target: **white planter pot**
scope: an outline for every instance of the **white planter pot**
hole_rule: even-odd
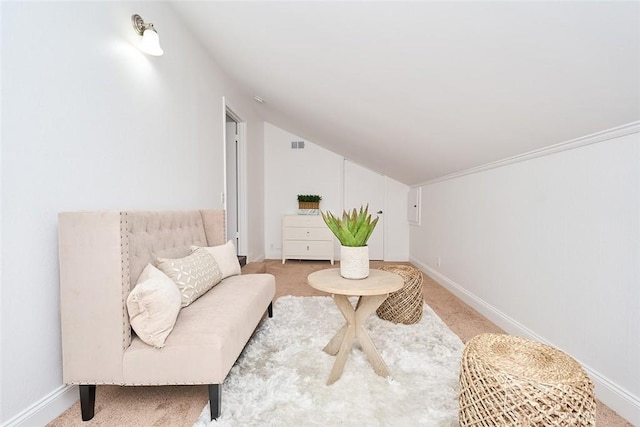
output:
[[[347,279],[363,279],[369,276],[369,251],[368,246],[354,247],[341,246],[341,253],[340,272],[341,276]]]

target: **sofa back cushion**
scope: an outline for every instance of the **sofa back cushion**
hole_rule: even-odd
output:
[[[128,261],[128,268],[122,268],[129,271],[127,294],[135,285],[141,273],[148,263],[154,264],[155,259],[159,257],[170,258],[180,258],[189,254],[191,245],[207,241],[200,211],[141,211],[123,212],[121,218],[123,246],[128,250],[128,256],[123,256],[123,263]]]

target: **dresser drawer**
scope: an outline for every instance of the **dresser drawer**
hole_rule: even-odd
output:
[[[329,260],[333,266],[334,260],[334,238],[333,234],[320,215],[285,215],[282,220],[282,262],[285,263],[286,259],[323,260]]]
[[[328,229],[321,215],[292,215],[290,216],[284,216],[283,221],[283,227],[313,227],[326,228]]]
[[[333,233],[326,227],[324,228],[298,227],[286,227],[283,231],[283,236],[285,240],[332,240]]]
[[[283,242],[283,251],[287,254],[287,258],[294,258],[299,257],[303,258],[310,257],[318,257],[326,259],[333,259],[333,241],[314,241],[292,240],[287,240]]]

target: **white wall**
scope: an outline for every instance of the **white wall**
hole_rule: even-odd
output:
[[[249,166],[250,195],[259,201],[250,203],[250,246],[255,256],[261,256],[264,245],[261,237],[263,225],[254,218],[262,215],[262,157],[262,125],[253,106],[199,46],[165,2],[70,2],[48,3],[2,2],[2,237],[1,384],[0,425],[23,416],[54,397],[62,387],[58,289],[57,212],[69,210],[220,208],[223,188],[223,96],[229,98],[248,122]],[[166,54],[160,58],[143,55],[134,45],[139,39],[133,30],[129,19],[134,12],[156,25]],[[30,424],[43,424],[47,419],[31,419]]]
[[[266,257],[270,259],[281,259],[281,217],[286,214],[296,214],[298,209],[296,195],[301,194],[318,194],[322,196],[321,209],[341,214],[343,209],[343,192],[344,158],[314,143],[292,134],[269,123],[265,123],[265,249]],[[385,176],[386,187],[385,192],[385,259],[392,261],[408,261],[408,224],[406,218],[406,195],[409,187]],[[305,141],[305,149],[291,149],[291,141]]]
[[[597,396],[635,424],[640,423],[640,136],[636,133],[546,156],[422,186],[422,227],[411,227],[411,260],[509,332],[545,341],[569,353],[586,367],[597,385]]]
[[[302,141],[303,139],[275,126],[265,122],[264,130],[265,160],[265,218],[265,254],[268,259],[278,259],[282,257],[281,250],[282,234],[281,221],[284,214],[297,214],[297,194],[317,194],[322,196],[320,206],[323,211],[342,212],[343,158],[315,144],[305,140],[305,149],[291,149],[291,141]]]

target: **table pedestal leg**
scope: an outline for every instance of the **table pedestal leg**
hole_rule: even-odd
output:
[[[328,379],[327,385],[331,385],[340,378],[355,337],[357,337],[369,361],[378,375],[386,377],[390,375],[389,371],[385,363],[379,354],[371,339],[364,328],[365,323],[367,319],[382,303],[388,297],[387,293],[382,295],[360,296],[355,310],[346,295],[332,295],[335,303],[341,312],[346,322],[325,347],[323,350],[327,353],[332,355],[336,355],[336,359]]]
[[[330,341],[322,350],[326,353],[335,356],[338,352],[343,341],[348,327],[346,322],[341,328],[334,336]]]

